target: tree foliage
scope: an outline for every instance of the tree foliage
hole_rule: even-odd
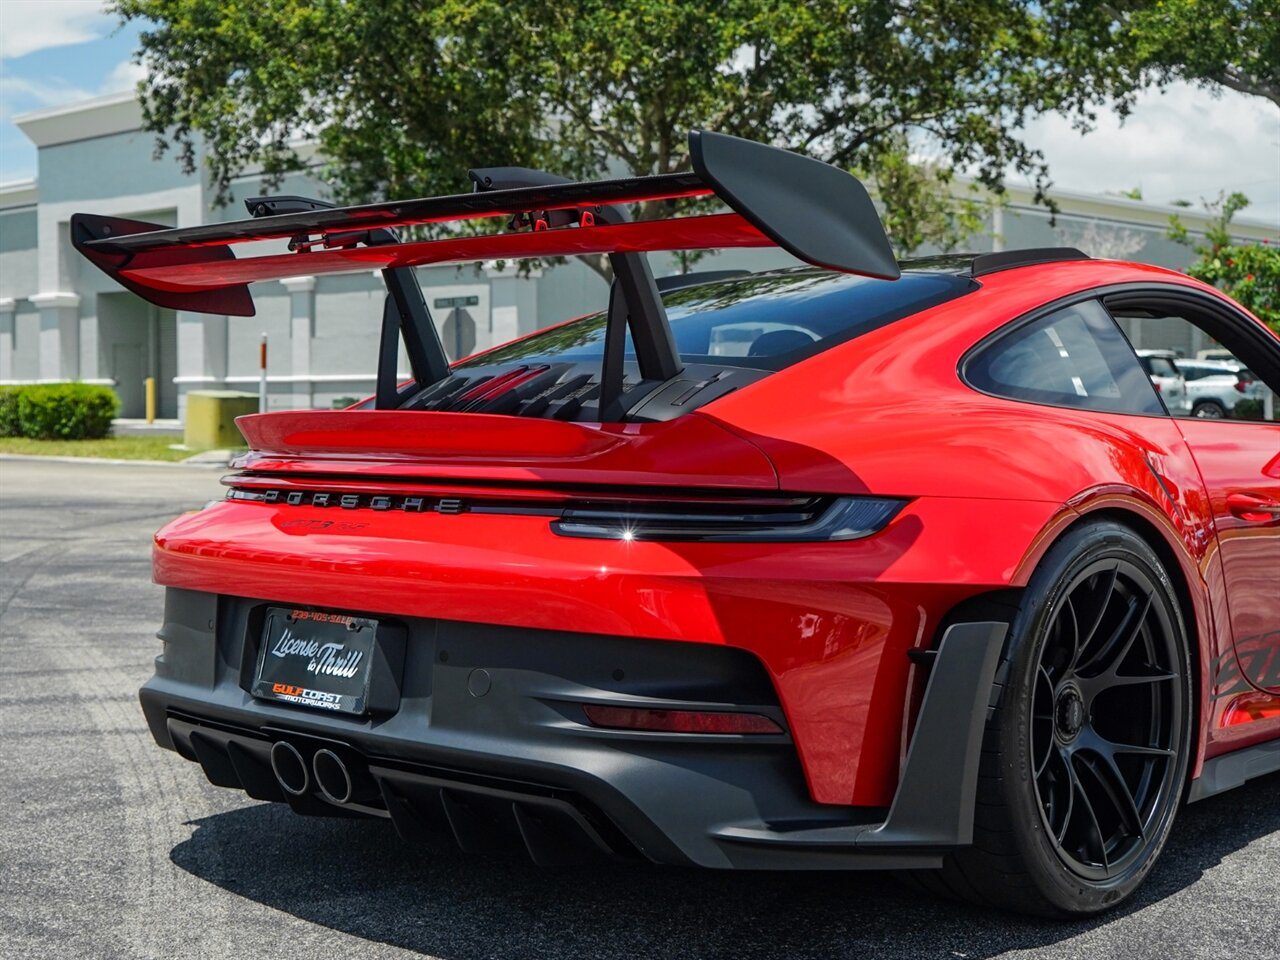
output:
[[[815,0],[802,4],[770,0],[727,0],[714,4],[652,0],[528,0],[516,5],[487,0],[382,0],[378,3],[305,0],[115,0],[117,14],[142,26],[140,56],[151,77],[143,92],[145,124],[193,170],[203,152],[218,201],[227,201],[231,179],[249,166],[261,168],[269,182],[300,165],[291,143],[303,135],[318,139],[336,198],[351,201],[466,190],[465,172],[470,166],[518,163],[576,175],[667,173],[688,168],[685,131],[698,126],[787,145],[844,167],[873,171],[888,193],[901,181],[907,144],[928,143],[941,172],[961,165],[994,187],[1010,167],[1046,186],[1043,159],[1019,138],[1028,117],[1054,109],[1084,117],[1093,94],[1074,82],[1072,71],[1051,64],[1053,42],[1027,4],[1018,0]],[[906,244],[928,231],[902,230]]]
[[[964,169],[1000,195],[1002,177],[1011,169],[1034,181],[1041,201],[1049,182],[1042,155],[1022,142],[1022,126],[1035,115],[1058,111],[1086,129],[1103,100],[1179,73],[1266,91],[1277,18],[1259,25],[1262,2],[1222,0],[1096,3],[1089,0],[722,0],[711,4],[689,0],[377,0],[113,0],[120,18],[142,26],[138,56],[150,75],[142,89],[145,126],[193,172],[202,162],[218,203],[229,200],[231,180],[248,168],[260,168],[269,187],[303,163],[294,147],[300,137],[317,140],[335,200],[353,202],[467,190],[468,167],[513,164],[540,167],[575,177],[660,174],[688,169],[685,133],[696,126],[788,146],[863,174],[881,198],[892,240],[902,254],[929,242],[948,249],[978,226],[976,205],[949,197],[952,172]],[[1199,10],[1182,22],[1162,7]],[[1192,27],[1214,26],[1202,44]]]
[[[1175,80],[1227,88],[1280,103],[1280,11],[1272,0],[1046,0],[1041,4],[1047,28],[1058,37],[1062,55],[1074,57],[1083,78],[1120,98],[1122,108],[1132,104],[1135,93],[1152,83],[1163,85]]]
[[[1230,235],[1229,226],[1233,217],[1250,203],[1245,195],[1235,192],[1205,204],[1206,208],[1213,216],[1203,242],[1195,242],[1177,215],[1171,216],[1169,234],[1172,239],[1193,247],[1197,259],[1186,269],[1189,275],[1218,287],[1254,313],[1280,334],[1280,248],[1265,241],[1261,243],[1237,243]]]
[[[958,195],[954,187],[953,169],[944,164],[912,155],[906,137],[887,136],[882,146],[869,157],[865,169],[854,170],[882,204],[881,219],[890,242],[899,256],[910,254],[927,244],[945,252],[953,251],[981,229],[989,202],[1003,202],[999,198],[983,200],[972,184],[966,194]]]

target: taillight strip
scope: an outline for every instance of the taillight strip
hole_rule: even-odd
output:
[[[661,493],[539,491],[532,497],[513,490],[487,489],[482,497],[473,490],[437,489],[409,484],[348,483],[336,488],[269,478],[234,477],[226,499],[279,506],[454,514],[469,513],[550,517],[552,532],[564,537],[618,541],[813,542],[854,540],[871,536],[887,526],[908,501],[899,498],[817,496],[776,498],[680,498]]]

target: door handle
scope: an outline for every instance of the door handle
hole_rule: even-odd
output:
[[[1264,496],[1248,493],[1232,493],[1227,496],[1226,500],[1228,508],[1232,514],[1244,520],[1258,522],[1280,519],[1280,501]]]

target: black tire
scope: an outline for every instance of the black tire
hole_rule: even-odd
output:
[[[1095,914],[1119,904],[1139,886],[1162,851],[1182,798],[1192,740],[1191,668],[1185,628],[1170,577],[1149,545],[1125,525],[1104,520],[1073,528],[1047,552],[1021,597],[997,675],[1001,689],[985,730],[973,846],[950,854],[925,885],[974,902],[1035,915],[1068,918]]]
[[[1192,416],[1196,418],[1218,419],[1222,419],[1227,416],[1227,412],[1223,405],[1217,401],[1211,400],[1197,402],[1193,407],[1192,412]]]

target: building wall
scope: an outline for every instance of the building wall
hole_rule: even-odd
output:
[[[269,408],[323,407],[372,393],[385,288],[376,272],[297,278],[255,287],[256,316],[245,318],[156,310],[80,259],[70,245],[68,224],[72,212],[93,212],[179,226],[243,218],[245,198],[271,193],[328,197],[326,185],[312,173],[293,174],[271,190],[256,175],[241,176],[232,186],[232,204],[216,208],[199,174],[186,175],[173,155],[155,159],[151,135],[141,132],[139,108],[128,98],[115,97],[18,118],[18,124],[38,145],[39,184],[0,185],[0,381],[75,378],[115,384],[130,412],[137,412],[143,376],[158,378],[161,416],[182,416],[187,394],[204,388],[258,390],[260,337],[268,338]],[[451,335],[459,321],[477,350],[607,306],[608,285],[581,261],[573,260],[526,271],[512,263],[420,268],[416,272],[438,328]],[[1063,194],[1056,222],[1023,191],[1011,189],[1008,203],[993,211],[985,230],[966,244],[972,250],[1069,245],[1095,256],[1138,260],[1176,268],[1187,265],[1192,251],[1166,238],[1168,210],[1120,199]],[[764,269],[795,265],[796,261],[776,248],[706,253],[692,269]],[[650,257],[656,276],[680,272],[675,257],[661,253]],[[1280,233],[1267,225],[1242,223],[1242,233],[1255,239]],[[1194,211],[1181,211],[1193,231],[1204,219]],[[284,240],[263,245],[284,253]],[[400,371],[408,374],[402,347]]]
[[[1160,226],[1104,219],[1065,212],[1058,214],[1053,223],[1047,210],[1012,207],[1005,211],[1003,219],[1004,247],[1008,249],[1053,246],[1075,247],[1096,258],[1132,260],[1175,269],[1186,268],[1194,255],[1189,247],[1169,239],[1167,235],[1168,224]],[[990,249],[993,237],[989,235],[982,238],[983,249]]]
[[[0,211],[0,297],[15,299],[25,297],[38,292],[36,283],[37,227],[37,209],[33,206]]]
[[[18,301],[15,311],[9,314],[0,330],[8,329],[10,338],[8,351],[11,357],[11,377],[6,379],[28,380],[37,378],[39,373],[40,310],[28,301]]]

